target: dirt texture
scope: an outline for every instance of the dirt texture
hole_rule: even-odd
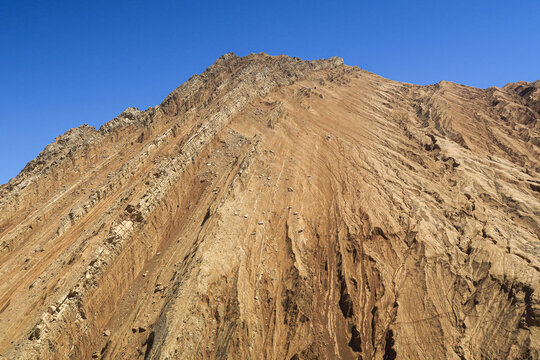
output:
[[[59,137],[7,184],[0,186],[0,358],[11,359],[397,359],[539,359],[540,344],[540,82],[518,82],[499,88],[478,89],[449,82],[420,86],[392,81],[355,67],[345,66],[340,58],[311,61],[256,53],[240,58],[230,52],[200,75],[195,75],[171,93],[159,106],[142,111],[131,107],[99,129],[84,125]]]

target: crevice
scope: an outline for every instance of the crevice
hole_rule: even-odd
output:
[[[154,343],[155,335],[154,331],[151,331],[147,339],[143,345],[146,345],[146,347],[144,359],[145,360],[149,359],[150,354]]]
[[[529,185],[531,189],[532,190],[536,192],[539,192],[540,194],[540,185],[535,184],[531,183],[529,183]]]
[[[101,350],[100,353],[101,358],[103,358],[105,354],[108,349],[111,342],[109,341],[108,340]]]
[[[386,335],[385,343],[385,352],[383,358],[383,360],[394,360],[397,358],[397,354],[393,347],[394,345],[394,338],[393,331],[389,330]]]
[[[351,334],[351,338],[348,344],[354,352],[362,352],[361,341],[361,335],[356,326],[357,325],[353,325],[352,327]]]
[[[372,346],[375,347],[375,343],[376,327],[376,318],[378,307],[376,306],[374,306],[371,312],[372,316],[371,325],[371,338]]]
[[[201,224],[201,228],[203,226],[210,217],[211,216],[210,211],[210,209],[208,209],[203,220]]]
[[[340,286],[340,293],[339,306],[341,310],[344,317],[346,318],[350,318],[354,315],[353,304],[352,298],[348,292],[347,286],[345,278],[343,274],[342,265],[342,258],[341,253],[338,253],[337,270],[338,281]]]
[[[530,287],[524,285],[523,290],[525,293],[525,303],[526,307],[525,312],[525,320],[528,327],[540,327],[540,312],[536,311],[535,310],[532,305],[532,301],[531,297],[534,290]]]
[[[1,308],[3,309],[0,309],[0,313],[4,312],[10,304],[11,299],[9,299],[6,304]]]

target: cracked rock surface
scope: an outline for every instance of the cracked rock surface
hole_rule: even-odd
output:
[[[540,82],[519,82],[500,88],[479,89],[446,82],[425,86],[395,82],[346,64],[339,58],[309,61],[283,56],[225,54],[201,75],[195,75],[171,93],[160,105],[143,111],[131,107],[97,130],[85,124],[57,138],[15,178],[0,187],[0,358],[20,359],[539,359],[540,347]]]

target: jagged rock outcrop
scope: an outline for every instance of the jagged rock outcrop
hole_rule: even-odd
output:
[[[395,82],[345,64],[339,59],[308,61],[282,56],[226,54],[201,75],[195,75],[170,94],[159,106],[142,111],[131,107],[98,130],[85,125],[67,132],[50,145],[15,178],[0,187],[0,354],[7,359],[295,359],[538,359],[540,350],[540,84],[522,82],[485,90],[444,82],[425,87]]]

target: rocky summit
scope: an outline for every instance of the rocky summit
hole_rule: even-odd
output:
[[[310,61],[284,56],[226,54],[200,75],[195,75],[171,93],[159,106],[142,111],[131,107],[97,130],[84,124],[55,139],[9,183],[0,187],[0,357],[7,359],[431,359],[538,359],[540,355],[540,81],[480,89],[444,81],[434,85],[420,86],[392,81],[356,67],[346,66],[340,58]]]

